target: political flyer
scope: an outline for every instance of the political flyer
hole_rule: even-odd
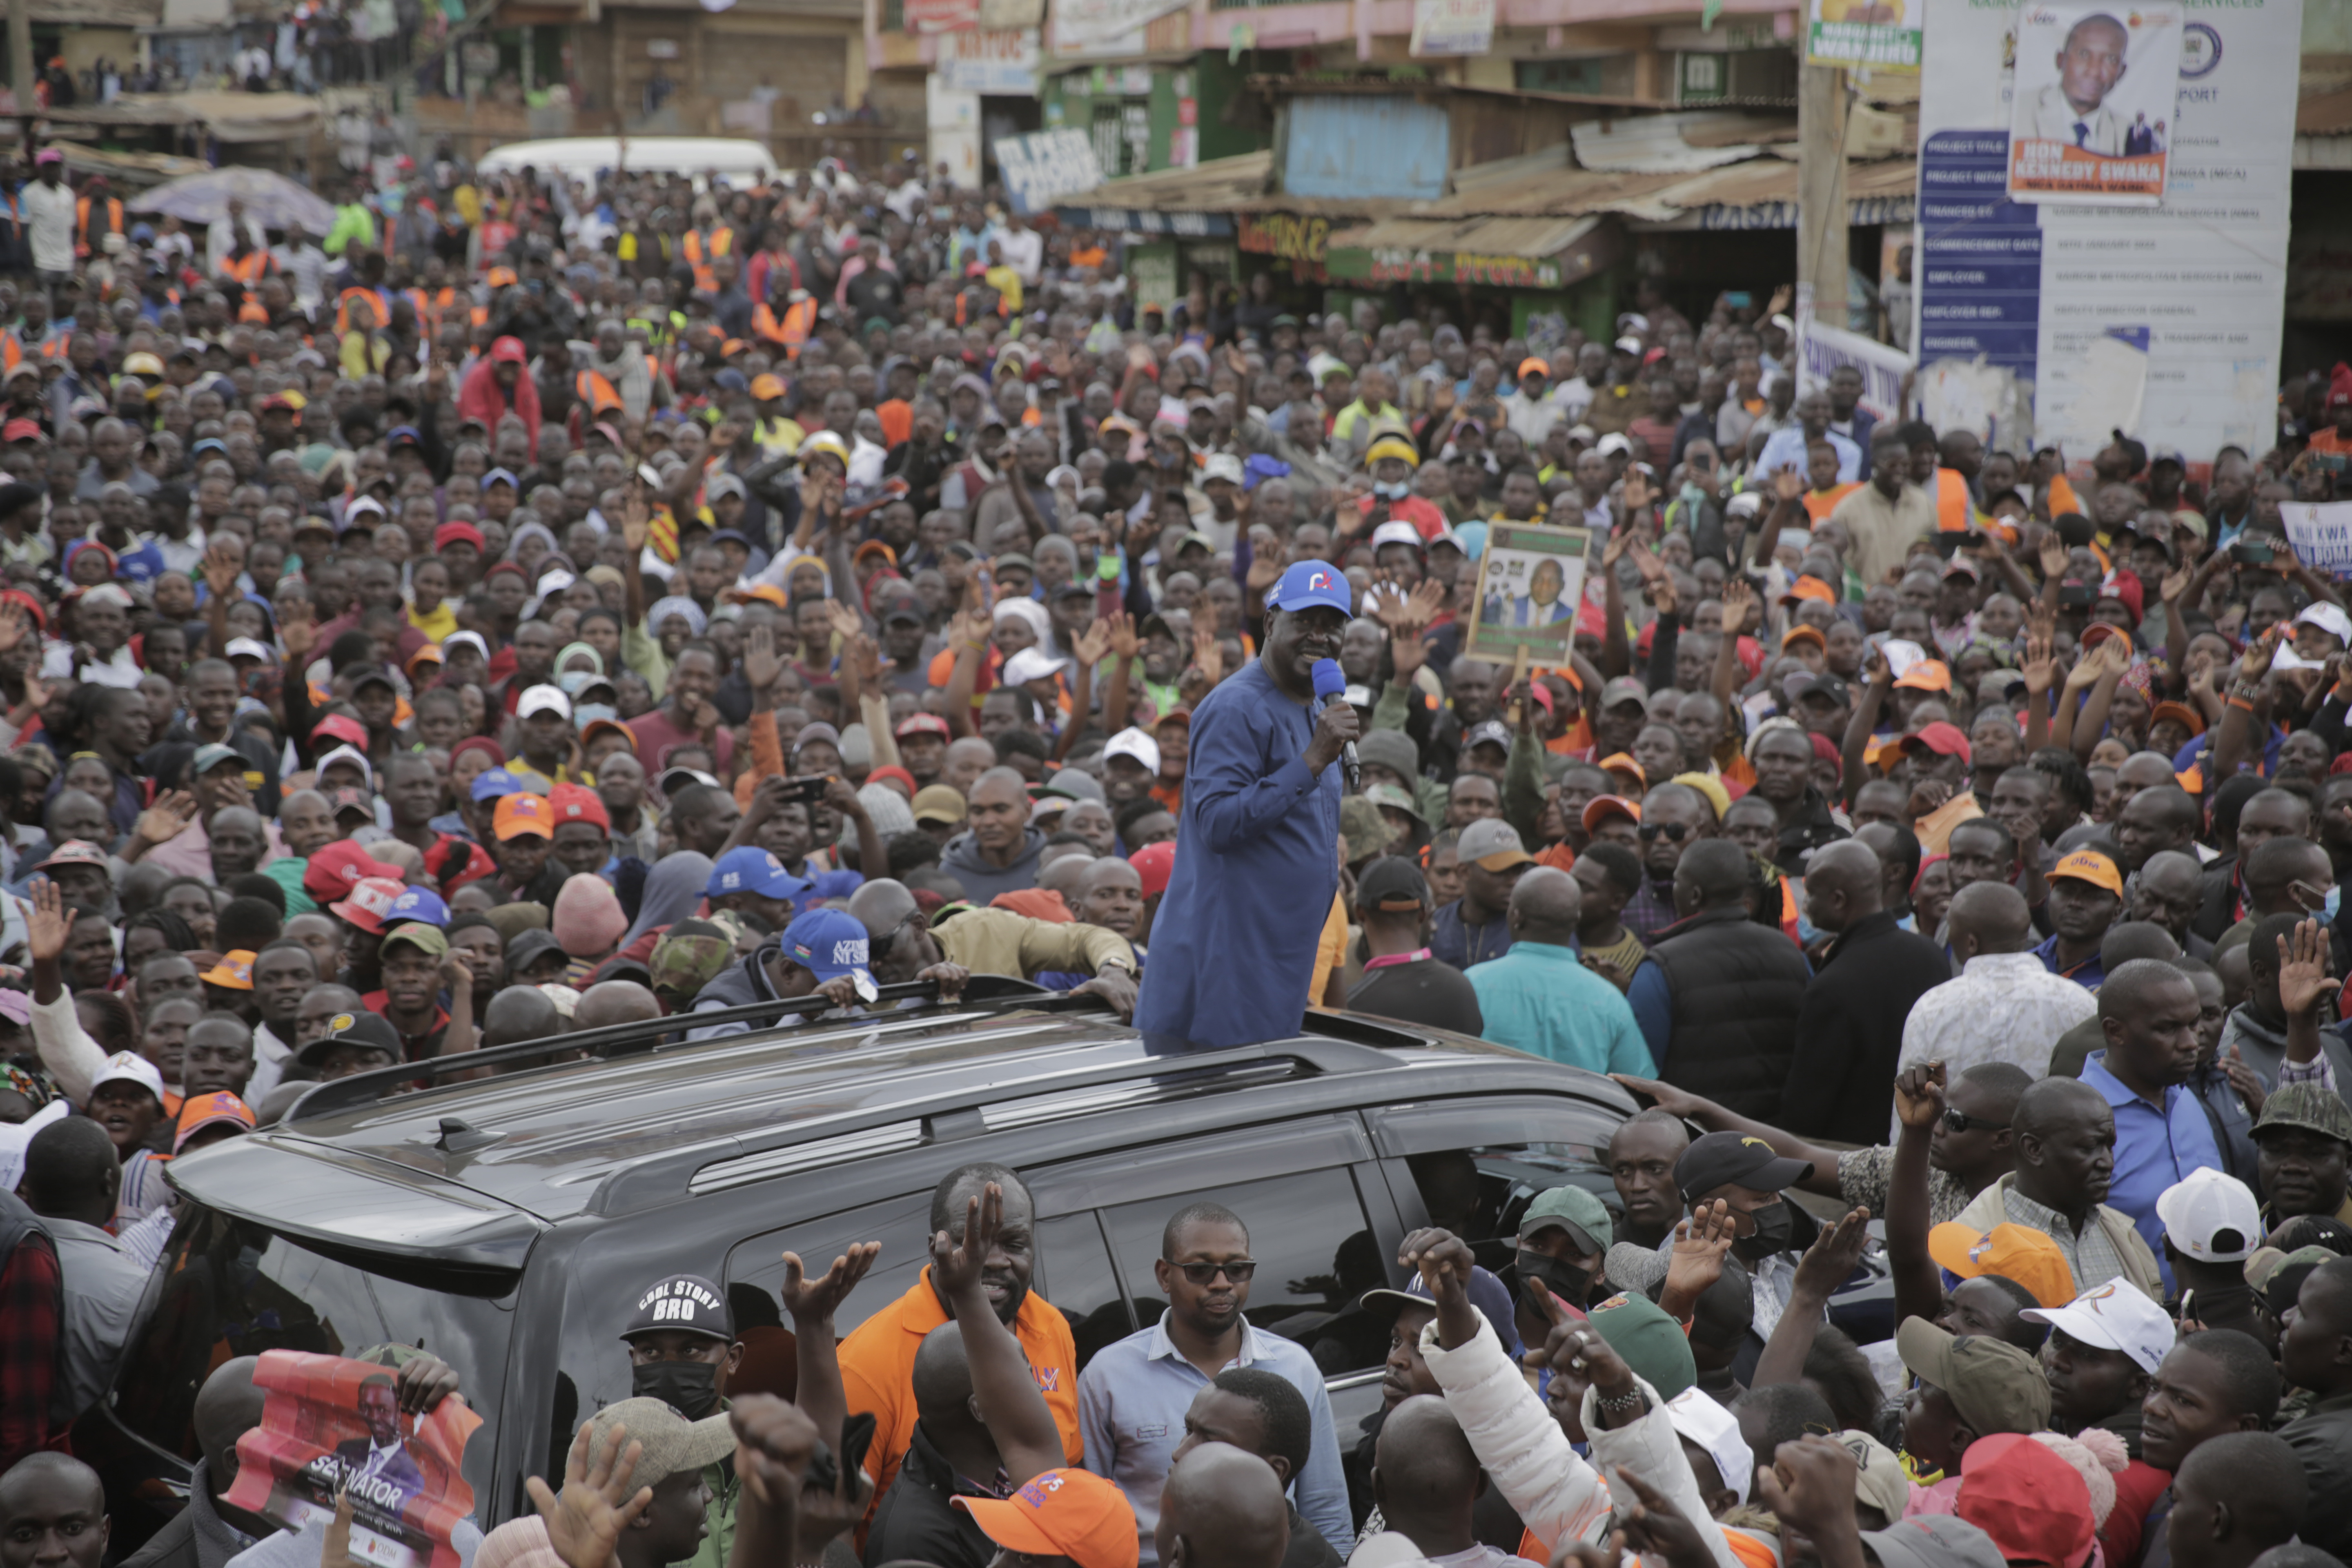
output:
[[[1922,32],[1918,12],[1920,0],[1810,0],[1805,57],[1809,64],[1913,72],[1919,70],[1922,56]]]
[[[1505,522],[1490,524],[1478,584],[1479,612],[1471,623],[1464,651],[1473,657],[1510,664],[1522,649],[1535,668],[1563,666],[1570,662],[1576,617],[1582,600],[1586,563],[1593,555],[1591,532],[1589,529]]]
[[[456,1398],[444,1399],[428,1415],[402,1414],[393,1368],[325,1354],[271,1350],[261,1355],[254,1380],[266,1392],[262,1423],[237,1440],[238,1477],[226,1500],[293,1531],[333,1517],[339,1492],[348,1492],[352,1505],[351,1555],[375,1568],[459,1568],[450,1532],[474,1508],[473,1491],[460,1473],[464,1447],[482,1418]]]
[[[2340,578],[2352,574],[2352,502],[2282,502],[2279,508],[2288,541],[2297,561],[2315,572]]]
[[[2008,193],[2018,203],[2060,202],[2109,205],[2158,205],[2165,196],[2174,134],[2183,37],[2182,12],[2174,5],[2099,7],[2028,3],[2017,14]]]

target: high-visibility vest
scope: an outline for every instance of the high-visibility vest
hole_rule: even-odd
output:
[[[592,417],[602,413],[606,408],[618,409],[623,406],[623,401],[610,380],[596,371],[584,369],[575,373],[574,392],[577,398],[591,410]]]
[[[248,294],[238,309],[237,317],[240,323],[268,326],[270,320],[267,310],[260,303],[257,296]]]
[[[714,234],[709,243],[708,258],[704,253],[704,247],[700,234],[689,227],[680,238],[681,254],[693,269],[696,289],[704,292],[715,292],[717,289],[715,271],[709,264],[709,260],[732,253],[733,230],[721,226]]]
[[[219,264],[220,273],[249,289],[265,276],[276,270],[275,263],[267,250],[257,247],[249,251],[241,260],[233,255],[224,257]]]
[[[415,311],[421,329],[436,333],[443,316],[456,302],[457,289],[446,286],[436,293],[421,287],[414,287],[404,291]]]
[[[769,304],[762,303],[755,308],[752,324],[755,335],[782,346],[788,357],[795,361],[815,323],[817,313],[816,301],[812,298],[805,298],[797,302],[788,304],[781,322]]]
[[[105,234],[123,234],[123,205],[119,198],[108,197],[104,209],[107,226],[92,234],[89,222],[92,207],[92,199],[85,195],[77,200],[76,256],[87,258],[99,247],[93,241],[102,241]]]
[[[364,299],[371,306],[375,318],[373,324],[374,330],[383,330],[389,323],[389,305],[381,291],[355,285],[344,289],[337,299],[336,326],[339,333],[350,331],[348,308],[354,299]]]

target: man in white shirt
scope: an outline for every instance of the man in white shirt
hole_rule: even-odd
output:
[[[1003,222],[987,237],[999,244],[1003,262],[1013,268],[1026,287],[1034,287],[1040,279],[1043,250],[1042,236],[1028,226],[1019,213],[1008,213]]]
[[[19,202],[28,226],[35,269],[45,285],[54,289],[73,273],[73,234],[77,207],[75,194],[64,182],[63,153],[54,147],[43,149],[35,155],[37,177],[19,191]]]
[[[1530,356],[1518,364],[1517,389],[1501,400],[1507,425],[1532,448],[1539,447],[1553,426],[1565,416],[1557,395],[1549,387],[1550,365],[1540,357]]]
[[[1962,889],[1948,910],[1951,950],[1963,973],[1919,996],[1905,1023],[1896,1072],[1940,1059],[1953,1079],[1970,1068],[1991,1062],[2011,1062],[2036,1079],[2048,1076],[2053,1051],[2061,1037],[2096,1013],[2096,1001],[2086,989],[2048,971],[2034,953],[2031,916],[2023,897],[2005,883],[1983,881]],[[1890,1138],[1899,1137],[1899,1124],[1890,1124]]]

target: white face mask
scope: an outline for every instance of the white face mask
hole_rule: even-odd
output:
[[[1402,481],[1391,484],[1375,482],[1372,486],[1374,495],[1391,500],[1399,500],[1406,498],[1410,493],[1410,481]]]

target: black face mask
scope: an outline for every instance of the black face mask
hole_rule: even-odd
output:
[[[719,1398],[717,1387],[718,1366],[701,1362],[665,1361],[637,1365],[632,1369],[632,1395],[660,1399],[691,1420],[699,1420],[716,1411]]]
[[[1539,1282],[1569,1304],[1580,1309],[1585,1306],[1593,1277],[1591,1271],[1542,1253],[1522,1248],[1516,1253],[1516,1268],[1519,1279],[1532,1299],[1532,1287]],[[1540,1303],[1533,1303],[1540,1312]]]
[[[1757,1228],[1752,1236],[1738,1238],[1732,1243],[1731,1254],[1744,1261],[1756,1262],[1788,1249],[1792,1236],[1792,1220],[1784,1200],[1755,1212],[1750,1216]]]

